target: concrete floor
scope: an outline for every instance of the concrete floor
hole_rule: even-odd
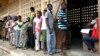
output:
[[[11,52],[12,56],[50,56],[50,55],[47,54],[43,54],[43,52],[42,51],[36,52],[34,50],[28,49],[27,50],[22,50],[22,49],[16,49],[10,46],[9,43],[7,41],[4,41],[4,42],[2,40],[0,40],[0,46],[2,46],[3,49],[5,49],[6,48],[6,50],[7,50]],[[66,52],[68,56],[100,56],[97,53],[92,53],[92,52],[84,52],[84,51],[83,52],[81,48],[77,47],[77,44],[76,47],[74,46],[70,50],[68,50]],[[51,56],[61,56],[60,53],[57,53]],[[6,56],[10,56],[8,54]],[[59,52],[59,50],[57,50]],[[0,52],[1,53],[1,52]],[[10,55],[11,56],[11,55]]]

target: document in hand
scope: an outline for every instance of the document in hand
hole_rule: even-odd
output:
[[[89,34],[89,33],[91,29],[81,29],[81,33]]]

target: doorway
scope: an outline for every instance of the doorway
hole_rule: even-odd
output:
[[[71,49],[83,49],[83,44],[82,37],[83,39],[81,32],[80,33],[81,29],[85,26],[84,25],[88,24],[87,23],[97,11],[98,9],[98,2],[97,1],[99,0],[67,0],[67,9],[68,7],[67,12],[68,12],[67,15],[68,13],[68,18],[70,22],[71,27],[70,25],[71,34],[72,38],[71,36]]]

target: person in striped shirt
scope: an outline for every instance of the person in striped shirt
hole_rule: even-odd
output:
[[[61,39],[60,42],[61,46],[60,44],[61,51],[61,55],[66,55],[66,52],[65,54],[64,50],[66,43],[67,40],[66,35],[67,30],[68,26],[68,22],[66,10],[67,6],[66,8],[66,3],[64,1],[61,5],[61,9],[59,11],[57,16],[58,18],[57,17],[58,24],[57,22],[58,26],[58,28],[60,31],[61,36],[60,34]]]

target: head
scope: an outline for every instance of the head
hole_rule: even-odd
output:
[[[45,13],[47,12],[47,9],[44,9],[43,13],[45,17]]]
[[[18,21],[22,21],[21,18],[20,14],[18,17]]]
[[[30,7],[30,11],[33,12],[35,11],[34,7]]]
[[[7,21],[7,17],[6,15],[3,19],[4,23],[5,22]]]
[[[93,19],[96,19],[98,17],[98,13],[96,12],[93,17]]]
[[[52,10],[53,8],[52,4],[48,4],[47,7],[49,10]]]
[[[61,5],[61,9],[63,9],[63,10],[67,8],[67,4],[64,2],[62,2]]]
[[[38,17],[42,16],[42,12],[41,11],[37,11],[37,17]]]
[[[7,17],[7,21],[11,20],[12,18],[9,14]]]

